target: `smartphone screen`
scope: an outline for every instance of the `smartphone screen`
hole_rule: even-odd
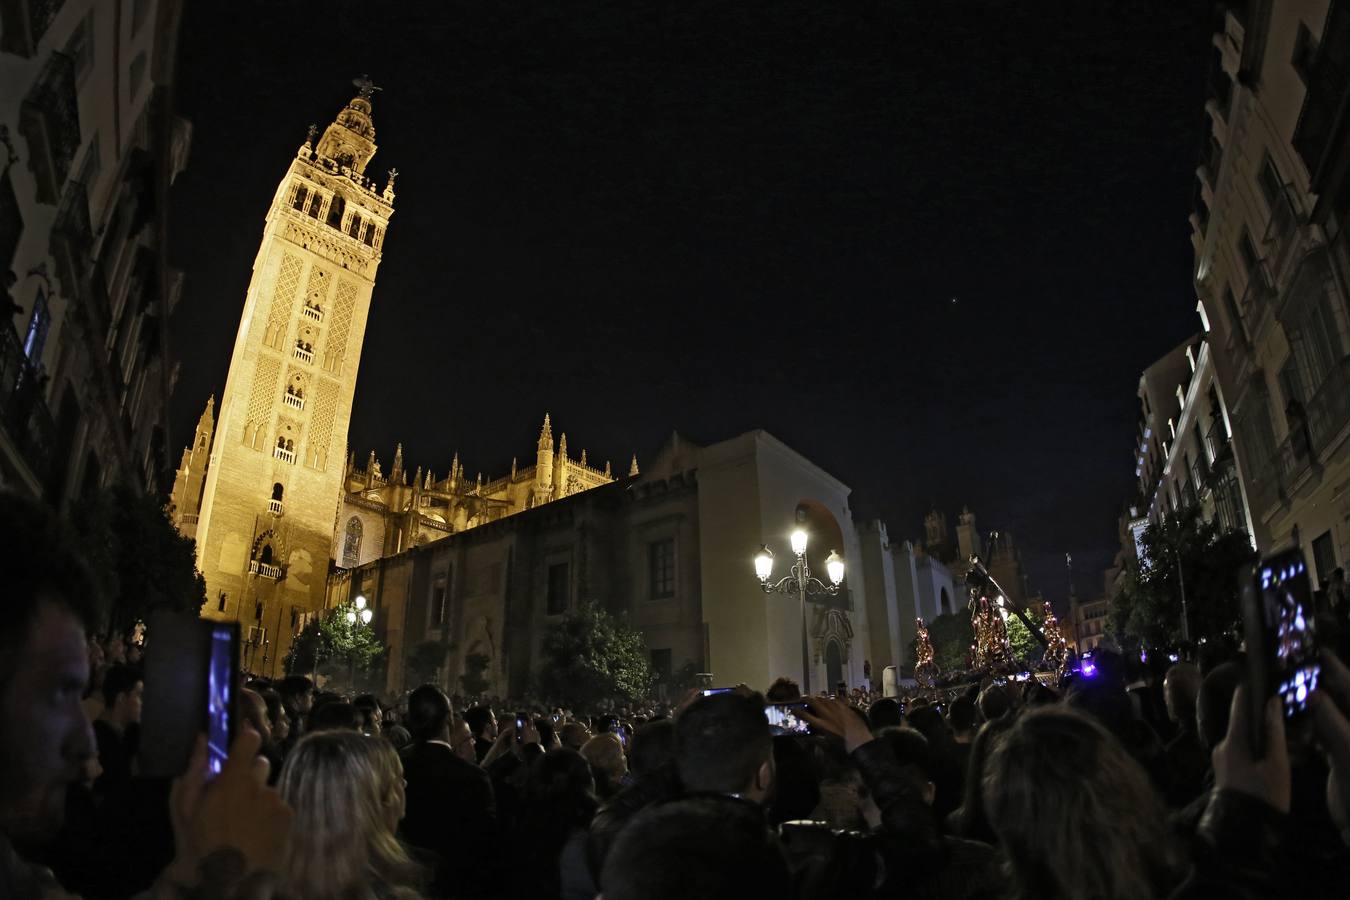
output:
[[[777,735],[786,734],[811,734],[809,725],[800,715],[800,711],[810,709],[805,701],[788,701],[786,702],[768,704],[765,708],[765,715],[773,734]]]
[[[238,624],[203,621],[193,614],[155,613],[148,627],[145,663],[145,689],[139,753],[140,774],[153,778],[172,778],[183,773],[199,735],[206,734],[208,750],[208,778],[221,771],[235,727],[234,705],[237,700],[239,629]]]
[[[528,720],[526,716],[522,714],[517,714],[515,721],[515,738],[518,744],[524,741],[525,732]]]
[[[1273,645],[1273,665],[1271,671],[1274,690],[1281,698],[1286,718],[1292,718],[1307,711],[1310,695],[1316,688],[1321,674],[1317,655],[1314,610],[1307,567],[1301,551],[1295,550],[1262,563],[1257,574],[1267,633],[1267,646]]]
[[[701,696],[705,697],[720,694],[733,692],[736,689],[728,687],[723,687],[721,688],[709,688],[701,691]]]
[[[234,639],[235,630],[229,626],[214,625],[211,631],[211,644],[208,674],[208,702],[207,706],[208,722],[208,778],[220,773],[228,755],[232,732],[231,711],[233,707]]]

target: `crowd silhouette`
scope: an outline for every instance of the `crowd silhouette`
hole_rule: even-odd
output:
[[[9,551],[8,603],[0,620],[0,898],[126,897],[351,898],[810,898],[1241,898],[1345,896],[1350,858],[1350,671],[1327,649],[1308,720],[1287,720],[1277,696],[1255,722],[1241,647],[1218,640],[1159,664],[1099,651],[1092,676],[1021,682],[987,678],[938,694],[883,698],[865,688],[804,699],[790,680],[717,692],[691,691],[677,702],[567,709],[521,701],[457,698],[428,683],[397,699],[329,693],[302,676],[245,682],[237,706],[239,724],[221,774],[209,779],[204,734],[183,774],[172,780],[146,778],[137,769],[142,693],[141,646],[128,635],[94,635],[100,617],[80,549],[55,517],[37,504],[0,493],[0,539]],[[809,732],[776,733],[765,714],[766,702],[795,702]]]

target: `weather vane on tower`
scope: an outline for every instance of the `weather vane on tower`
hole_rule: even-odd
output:
[[[357,78],[353,79],[352,84],[358,88],[358,96],[362,99],[368,100],[372,97],[374,92],[382,89],[371,81],[368,75],[363,75]]]

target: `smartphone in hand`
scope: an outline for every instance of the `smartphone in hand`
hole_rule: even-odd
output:
[[[238,671],[240,634],[238,623],[214,622],[183,614],[164,613],[156,615],[149,624],[144,677],[145,690],[139,757],[140,773],[150,777],[176,777],[184,772],[199,734],[207,734],[209,779],[221,771],[237,728]]]
[[[774,735],[792,734],[808,734],[812,733],[809,725],[805,719],[801,717],[801,712],[811,710],[806,700],[795,700],[766,704],[765,709],[765,714],[771,730]]]
[[[1279,696],[1286,721],[1293,724],[1307,717],[1311,693],[1316,690],[1321,674],[1310,578],[1302,551],[1296,547],[1264,560],[1242,579],[1242,601],[1247,652],[1250,741],[1254,754],[1264,756],[1265,706],[1270,696]]]

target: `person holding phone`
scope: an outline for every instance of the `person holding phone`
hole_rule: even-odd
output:
[[[97,596],[94,585],[63,524],[45,507],[0,490],[0,541],[12,555],[6,571],[6,614],[0,624],[0,760],[0,897],[57,896],[61,889],[51,871],[24,860],[14,845],[48,839],[61,827],[69,784],[82,776],[85,762],[95,752],[90,722],[80,701],[89,676],[86,629],[96,616],[89,598]],[[205,869],[229,856],[224,872],[236,883],[251,875],[277,871],[293,815],[276,791],[266,787],[267,765],[255,762],[261,738],[248,728],[235,739],[220,775],[207,784],[205,735],[198,739],[185,772],[174,781],[169,803],[175,841],[174,861],[159,879],[166,893],[197,890],[203,882]],[[217,874],[213,888],[229,892],[225,874]],[[85,861],[72,858],[63,862],[78,868]]]

